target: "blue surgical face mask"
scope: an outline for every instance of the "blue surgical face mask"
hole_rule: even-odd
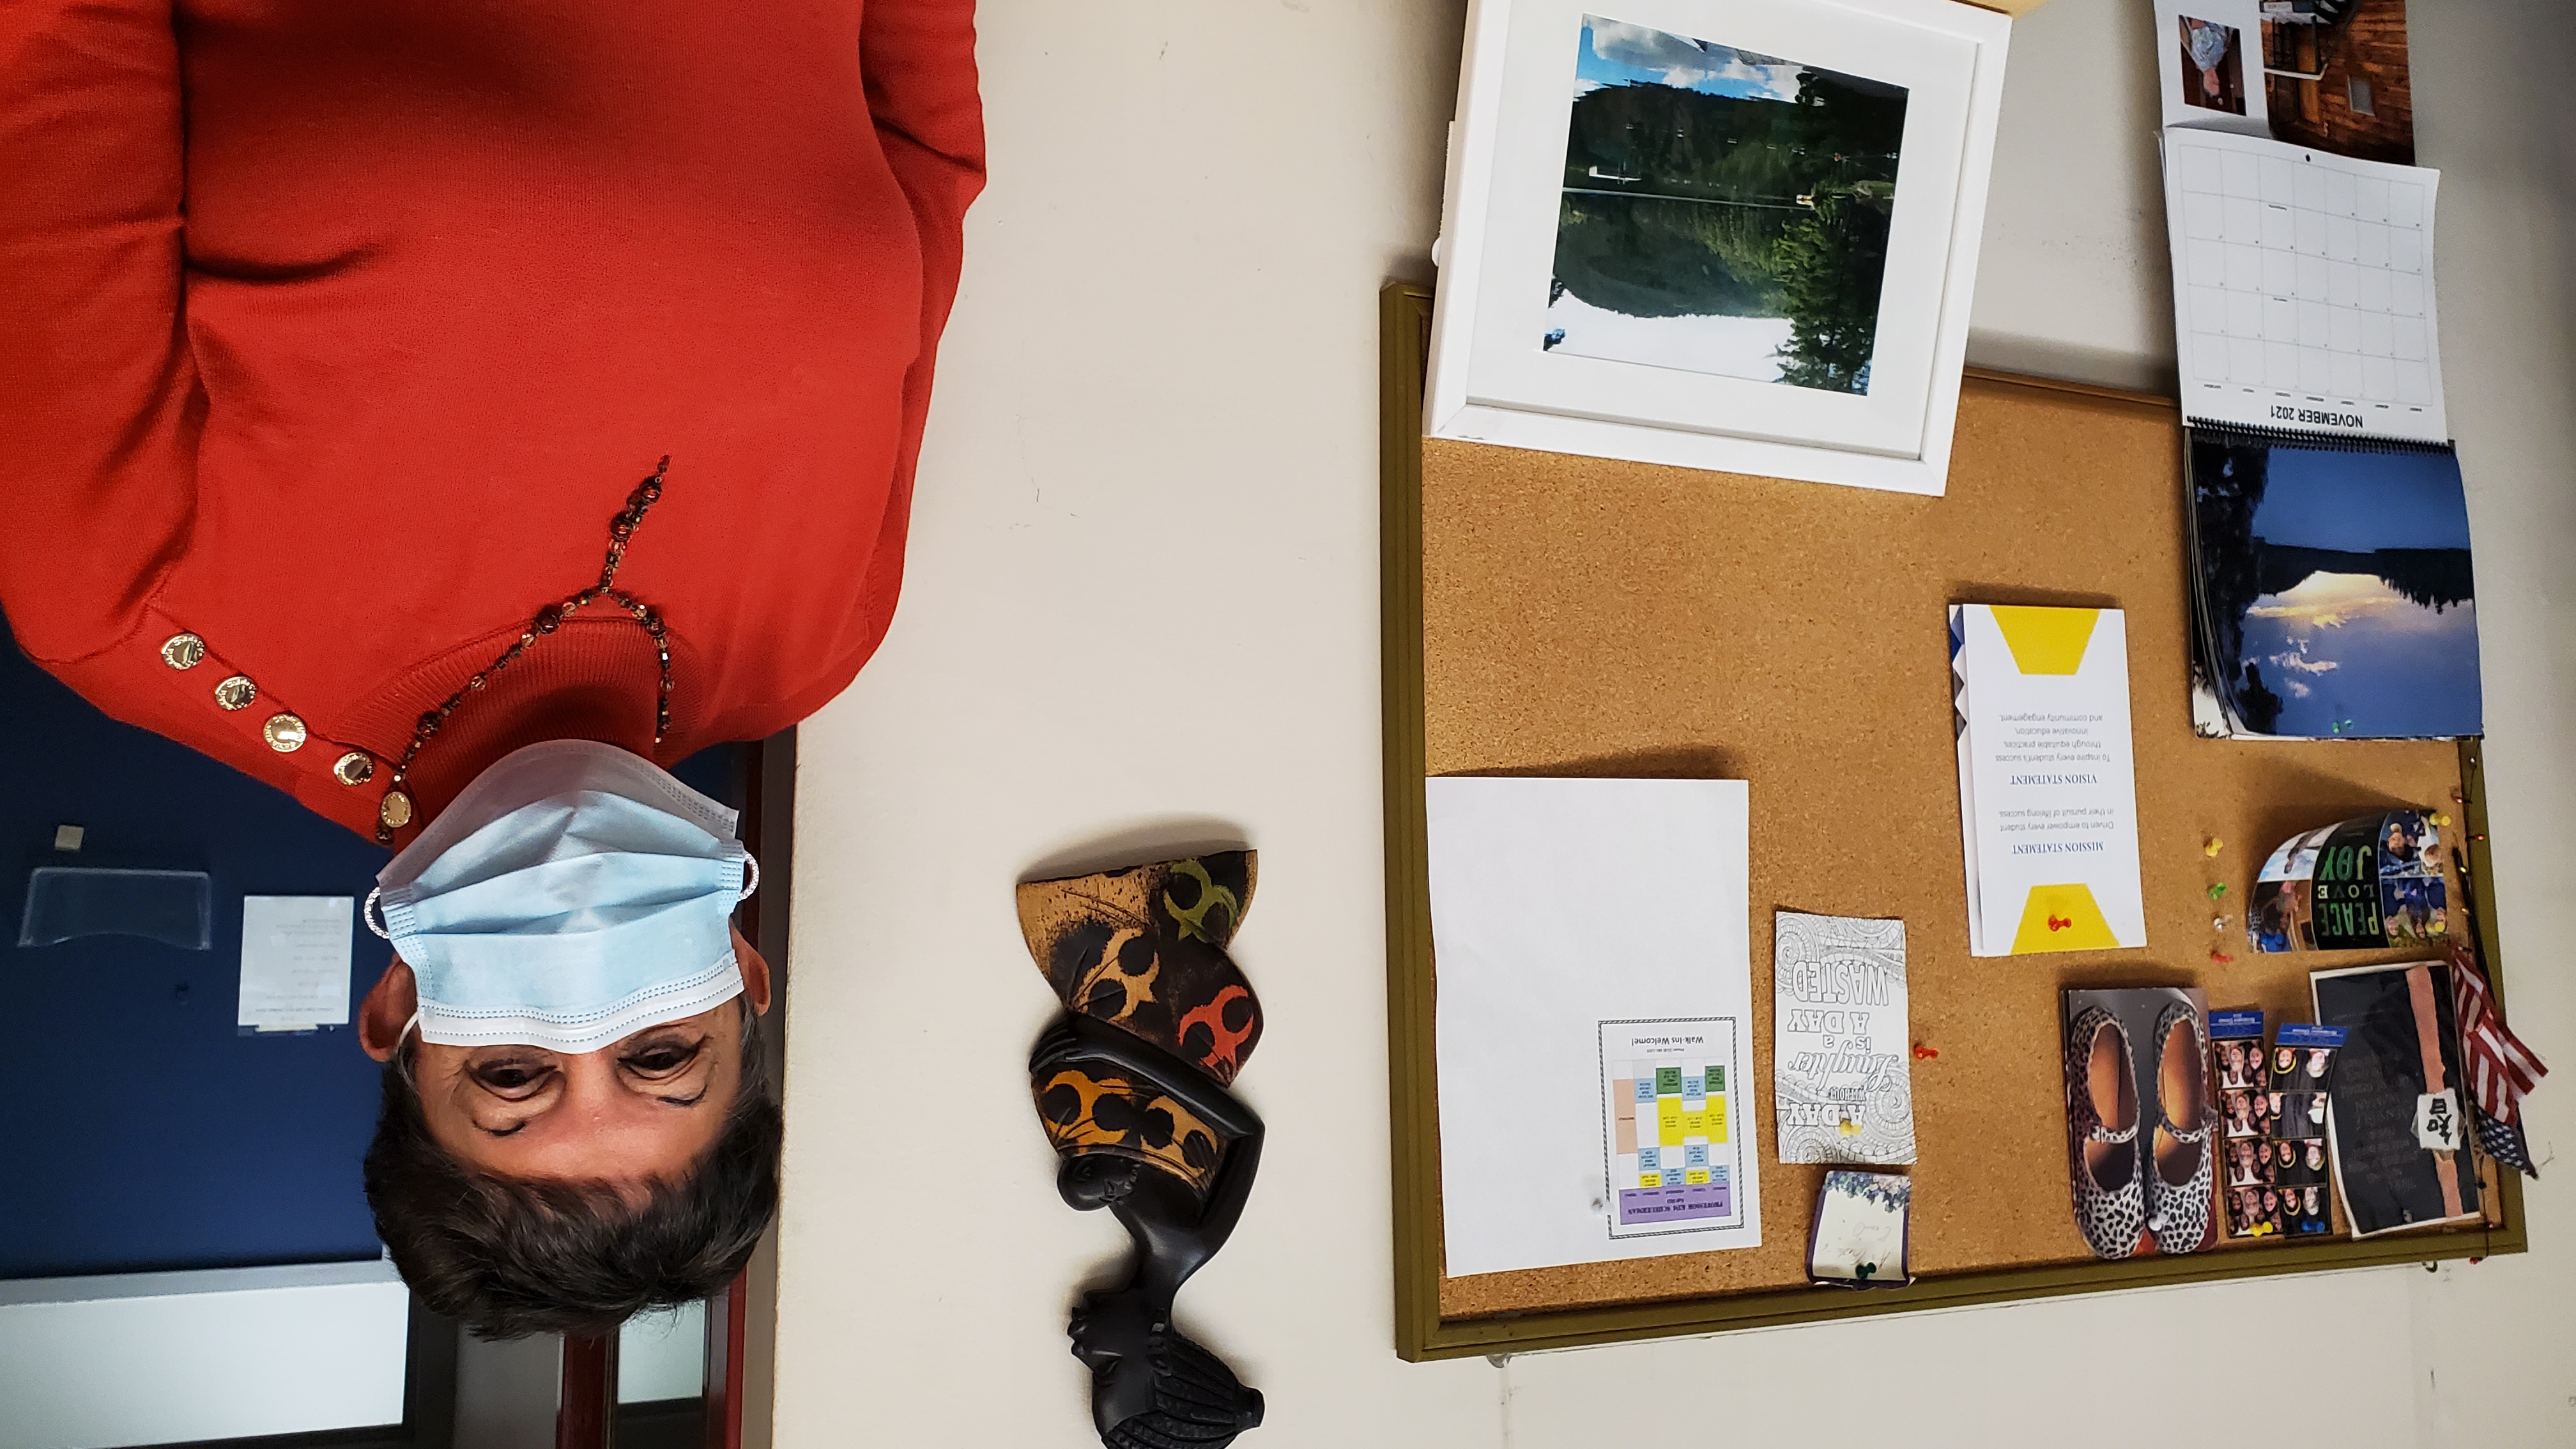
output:
[[[384,934],[415,975],[422,1040],[445,1045],[531,1044],[574,1053],[595,1050],[645,1027],[694,1015],[730,999],[744,989],[729,930],[731,911],[757,885],[757,869],[735,835],[736,814],[688,788],[643,758],[608,745],[567,739],[526,747],[493,764],[378,876]]]

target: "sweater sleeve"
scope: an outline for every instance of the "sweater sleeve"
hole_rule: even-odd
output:
[[[861,65],[866,97],[884,154],[912,211],[922,259],[920,328],[917,354],[905,381],[895,477],[862,589],[864,611],[875,623],[849,670],[854,671],[881,639],[899,593],[912,482],[928,406],[936,348],[956,293],[962,263],[962,217],[984,183],[985,153],[976,61],[973,0],[869,0],[862,22]]]
[[[872,117],[898,177],[918,207],[933,206],[955,219],[980,188],[984,167],[984,149],[975,57],[974,5],[971,0],[867,0],[860,36],[862,77]]]
[[[191,526],[196,433],[204,410],[182,320],[183,123],[178,54],[170,0],[8,0],[0,11],[0,319],[0,604],[22,649],[42,663],[67,664],[112,646],[131,633]]]
[[[963,214],[983,185],[984,148],[975,56],[973,0],[868,0],[860,40],[864,90],[882,149],[914,216],[922,257],[922,328],[916,385],[906,391],[926,393],[928,364],[954,297],[961,263]]]

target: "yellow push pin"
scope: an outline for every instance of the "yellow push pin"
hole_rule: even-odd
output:
[[[2213,836],[2206,840],[2203,847],[2204,855],[2211,858],[2217,857],[2222,851],[2224,847],[2224,841],[2220,838]]]
[[[1861,1135],[1861,1126],[1856,1120],[1846,1119],[1839,1124],[1840,1135],[1847,1137],[1856,1137]]]
[[[2437,812],[2431,814],[2428,818],[2431,824],[2437,827],[2449,827],[2452,823],[2452,819],[2447,812]]]

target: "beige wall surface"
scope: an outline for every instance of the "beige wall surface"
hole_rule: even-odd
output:
[[[1270,1124],[1262,1178],[1233,1244],[1182,1294],[1182,1323],[1267,1394],[1270,1417],[1247,1446],[1551,1448],[1608,1442],[1650,1423],[1757,1443],[1875,1420],[1926,1444],[2161,1445],[2224,1434],[2370,1446],[2576,1443],[2576,1209],[2556,1170],[2528,1194],[2534,1253],[2480,1264],[2229,1284],[1516,1358],[1406,1366],[1391,1353],[1378,751],[1375,290],[1388,276],[1426,277],[1460,34],[1459,6],[1354,0],[1121,0],[1103,5],[986,0],[981,51],[993,158],[924,451],[904,605],[880,658],[802,734],[774,1434],[777,1445],[1096,1445],[1062,1322],[1076,1288],[1115,1261],[1116,1225],[1061,1206],[1022,1065],[1054,1002],[1018,939],[1009,887],[1040,863],[1094,864],[1235,838],[1262,849],[1262,887],[1235,948],[1271,1015],[1239,1089]],[[2576,935],[2575,754],[2576,474],[2576,120],[2562,101],[2576,41],[2544,0],[2414,0],[2417,120],[2424,163],[2444,168],[2439,279],[2448,393],[2476,530],[2499,883],[2517,1027],[2576,1073],[2576,988],[2551,947]],[[1970,360],[2096,381],[2171,387],[2172,357],[2147,0],[2057,0],[2017,23]],[[2576,1086],[2536,1099],[2534,1149],[2545,1158],[2576,1107]]]

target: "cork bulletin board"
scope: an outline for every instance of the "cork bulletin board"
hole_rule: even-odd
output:
[[[2519,1179],[2487,1177],[2487,1226],[2375,1238],[2228,1243],[2194,1255],[2096,1261],[2077,1232],[2068,1201],[2058,993],[2067,986],[2201,985],[2212,1007],[2260,1006],[2275,1019],[2307,1020],[2309,970],[2421,958],[2423,952],[2252,954],[2233,908],[2225,937],[2213,930],[2208,884],[2225,881],[2238,908],[2269,849],[2297,831],[2389,807],[2447,808],[2468,840],[2473,888],[2487,879],[2477,742],[2231,742],[2196,739],[2189,724],[2187,563],[2179,415],[2172,401],[1971,372],[1964,390],[1947,496],[1939,499],[1422,439],[1421,385],[1431,294],[1399,283],[1383,293],[1385,742],[1397,1345],[1408,1360],[1482,1354],[2127,1287],[2522,1251]],[[1450,773],[1744,779],[1750,787],[1754,1077],[1766,1097],[1757,1123],[1764,1240],[1760,1248],[1453,1278],[1442,1270],[1435,1017],[1422,780]],[[1944,608],[1953,601],[2117,607],[2127,610],[2147,949],[2010,958],[1969,957]],[[1940,1054],[1911,1064],[1917,1135],[1909,1287],[1858,1292],[1808,1286],[1803,1254],[1823,1168],[1779,1164],[1769,1114],[1772,909],[1905,920],[1912,1037]],[[2486,891],[2474,889],[2475,919],[2503,992]]]

